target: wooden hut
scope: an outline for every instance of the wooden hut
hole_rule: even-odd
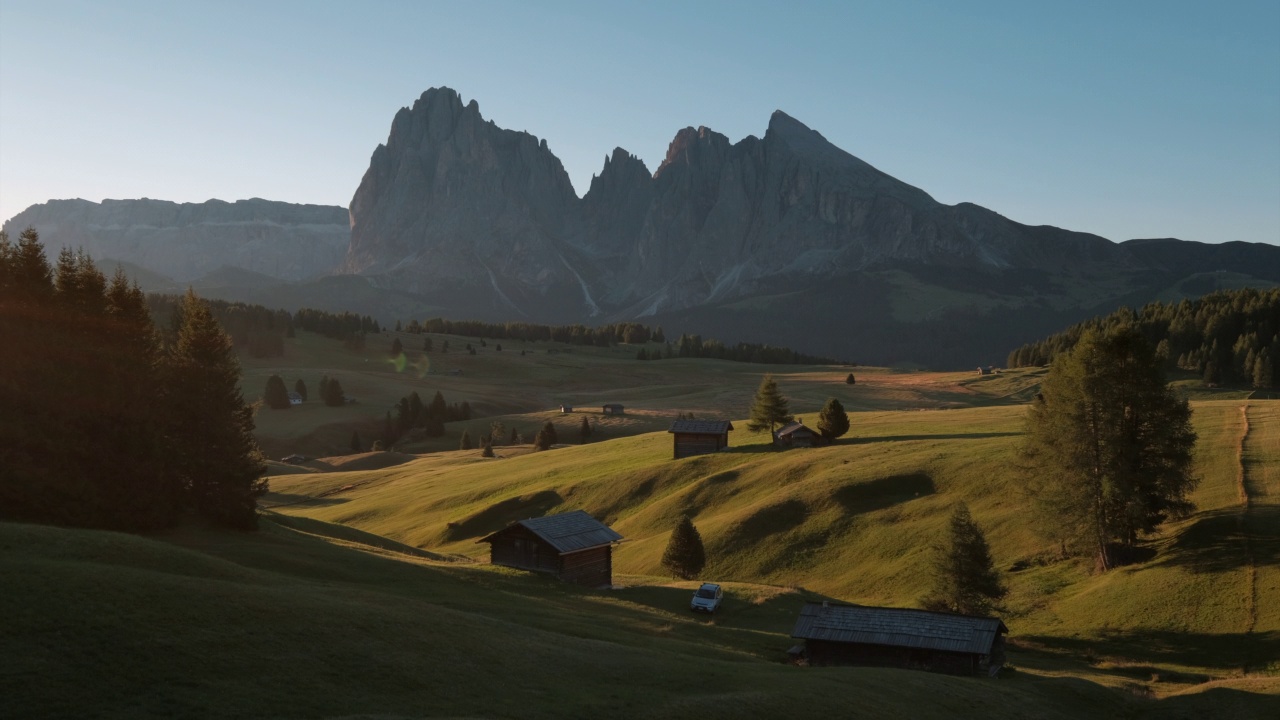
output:
[[[776,446],[784,448],[799,447],[814,447],[827,444],[827,439],[819,433],[810,429],[801,423],[797,422],[787,425],[773,432],[774,442]]]
[[[608,415],[620,415],[624,414],[624,407],[622,404],[614,403],[604,404],[602,410],[603,414]]]
[[[1009,631],[999,618],[977,617],[913,609],[858,606],[821,602],[808,602],[802,609],[791,637],[804,640],[803,655],[814,665],[870,665],[919,669],[953,674],[970,675],[982,670],[997,668],[1004,663],[1003,636]]]
[[[580,510],[571,512],[520,521],[477,541],[491,543],[491,563],[527,570],[551,573],[564,581],[591,587],[608,586],[612,584],[611,544],[622,539],[620,535],[585,512]]]
[[[728,432],[733,430],[732,424],[727,421],[676,420],[668,431],[673,434],[673,458],[679,459],[696,455],[714,453],[728,446]]]

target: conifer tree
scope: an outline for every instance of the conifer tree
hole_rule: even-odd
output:
[[[182,323],[175,345],[170,349],[165,361],[167,406],[173,451],[169,460],[171,473],[181,482],[189,506],[200,515],[217,524],[243,529],[257,528],[257,498],[267,491],[262,460],[253,436],[253,410],[244,401],[239,385],[240,370],[231,339],[219,326],[206,304],[189,289],[182,303]]]
[[[1105,571],[1115,565],[1114,545],[1131,546],[1142,533],[1150,533],[1169,516],[1180,516],[1192,510],[1188,495],[1197,483],[1191,472],[1191,454],[1197,437],[1191,426],[1189,404],[1168,387],[1151,344],[1134,325],[1121,325],[1105,333],[1087,329],[1069,354],[1057,356],[1028,412],[1026,438],[1021,457],[1028,491],[1038,515],[1036,527],[1066,548],[1093,555],[1098,568]]]
[[[460,450],[471,450],[474,446],[470,435],[469,430],[464,430],[461,437]]]
[[[592,433],[592,429],[586,416],[583,415],[579,430],[581,443],[587,442],[590,438]]]
[[[842,436],[848,432],[850,425],[848,417],[841,403],[835,398],[829,398],[820,412],[817,428],[822,435],[829,441]]]
[[[263,399],[266,405],[273,409],[291,409],[291,402],[286,387],[282,378],[278,375],[273,374],[268,378],[264,392]]]
[[[304,381],[300,377],[295,383],[294,392],[299,395],[304,402],[308,399],[307,391],[307,387]]]
[[[398,356],[403,354],[403,344],[399,337],[395,337],[392,342],[390,352],[391,356]]]
[[[856,384],[856,379],[853,373],[849,373],[844,381],[848,385],[852,385]]]
[[[684,516],[677,524],[671,535],[661,560],[662,567],[671,573],[673,577],[686,580],[693,579],[704,569],[706,561],[705,551],[700,534],[688,516]]]
[[[554,426],[548,421],[537,433],[534,440],[535,449],[539,451],[549,450],[556,442]]]
[[[491,458],[496,457],[491,442],[486,442],[482,444],[482,457]]]
[[[762,379],[754,399],[750,414],[750,419],[747,428],[755,433],[764,430],[773,430],[779,425],[787,424],[794,421],[794,417],[790,414],[787,399],[781,395],[775,380],[771,374],[766,374]]]
[[[947,538],[935,546],[933,562],[934,585],[932,593],[922,602],[927,609],[973,615],[984,615],[997,608],[996,603],[1008,593],[995,567],[984,535],[972,518],[967,505],[961,502],[955,508],[949,520]]]
[[[322,385],[322,399],[327,406],[336,407],[344,406],[346,402],[345,394],[338,379],[336,378],[328,378],[327,382]]]

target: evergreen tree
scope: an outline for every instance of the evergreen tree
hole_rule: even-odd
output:
[[[461,437],[460,450],[471,450],[474,446],[468,429],[464,431]]]
[[[231,339],[218,324],[206,304],[188,290],[182,305],[182,324],[175,344],[168,352],[165,363],[169,421],[173,451],[169,468],[181,483],[191,509],[217,524],[251,530],[257,526],[257,498],[267,491],[263,463],[253,436],[253,410],[245,403],[239,387],[240,370]]]
[[[424,339],[423,350],[425,352],[431,352],[433,348],[433,343],[431,337],[427,337]]]
[[[849,373],[846,378],[845,381],[847,385],[852,385],[856,384],[856,379],[853,373]]]
[[[263,399],[266,405],[273,409],[291,409],[291,402],[286,387],[282,378],[278,375],[273,374],[268,378],[264,392]]]
[[[1267,389],[1271,388],[1273,383],[1274,369],[1271,357],[1267,350],[1264,348],[1255,361],[1252,376],[1252,381],[1253,387],[1260,389]]]
[[[399,337],[393,339],[391,346],[390,354],[397,357],[403,353],[403,344]]]
[[[1168,517],[1185,514],[1193,508],[1187,497],[1197,482],[1191,473],[1191,454],[1197,437],[1190,424],[1190,405],[1168,387],[1150,342],[1132,325],[1122,325],[1104,334],[1088,329],[1065,357],[1059,354],[1028,412],[1022,462],[1029,494],[1038,512],[1037,527],[1068,549],[1092,554],[1100,570],[1115,566],[1115,545],[1131,546],[1141,533],[1149,533]]]
[[[491,443],[482,443],[482,457],[491,458],[496,457]]]
[[[300,396],[303,401],[308,400],[307,387],[304,381],[300,377],[295,383],[294,392]]]
[[[785,424],[795,421],[789,411],[788,402],[779,391],[776,382],[771,374],[766,374],[762,379],[759,387],[756,393],[750,413],[750,420],[747,426],[750,431],[757,432],[764,430],[773,430],[776,426]]]
[[[554,426],[548,421],[537,433],[534,440],[535,449],[539,451],[549,450],[555,444],[556,440]]]
[[[984,535],[972,518],[967,506],[962,502],[955,507],[950,519],[946,540],[935,546],[933,563],[934,583],[933,593],[922,602],[927,609],[973,615],[985,615],[999,607],[995,604],[1008,593],[995,567]]]
[[[328,382],[323,385],[322,394],[322,399],[327,406],[336,407],[344,406],[346,402],[345,394],[341,385],[337,378],[328,378]]]
[[[357,430],[353,432],[350,443],[350,447],[353,453],[362,453],[362,444]]]
[[[586,443],[590,438],[592,433],[592,429],[586,416],[583,416],[579,431],[581,443]]]
[[[822,435],[829,441],[842,436],[848,432],[850,425],[848,417],[841,403],[835,398],[829,398],[820,412],[817,428]]]
[[[706,561],[705,551],[700,534],[688,516],[684,516],[678,523],[671,535],[661,560],[662,567],[671,573],[673,577],[686,580],[693,579],[704,569]]]

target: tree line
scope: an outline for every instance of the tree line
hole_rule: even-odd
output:
[[[291,315],[286,310],[273,310],[261,305],[217,300],[203,300],[217,322],[231,338],[236,347],[242,349],[252,357],[259,358],[284,356],[284,339],[294,337],[294,323]],[[152,293],[147,296],[147,306],[155,323],[170,341],[177,331],[176,319],[180,317],[180,309],[184,301],[182,296]]]
[[[1133,326],[1153,345],[1165,369],[1178,368],[1194,372],[1207,383],[1272,388],[1280,385],[1277,363],[1280,352],[1280,287],[1268,290],[1246,289],[1216,292],[1195,300],[1183,300],[1177,303],[1150,303],[1136,312],[1129,308],[1122,308],[1106,316],[1094,318],[1039,341],[1025,345],[1010,353],[1007,363],[1009,367],[1043,366],[1052,363],[1056,357],[1076,346],[1082,336],[1090,331],[1104,333],[1122,326]]]
[[[403,327],[403,332],[446,334],[481,338],[518,340],[527,342],[552,341],[568,344],[607,347],[620,343],[635,344],[664,341],[665,337],[661,326],[655,329],[639,323],[627,322],[608,324],[592,328],[580,324],[556,326],[521,322],[491,323],[472,320],[453,321],[437,317],[420,322],[413,320]]]
[[[382,331],[380,324],[370,316],[362,316],[351,312],[333,313],[327,311],[309,308],[302,308],[293,315],[293,324],[297,328],[343,342],[358,349],[363,348],[365,335],[378,333]]]
[[[704,339],[699,335],[682,334],[675,343],[666,343],[664,348],[651,351],[641,349],[637,355],[639,360],[653,360],[677,358],[692,358],[715,359],[758,364],[843,364],[839,361],[826,357],[801,353],[792,349],[761,344],[740,342],[731,347],[716,339]]]
[[[209,305],[189,291],[175,309],[170,333],[158,332],[146,296],[119,271],[109,281],[88,256],[64,249],[51,267],[35,230],[28,227],[14,244],[0,231],[0,333],[9,340],[0,345],[0,388],[5,402],[0,417],[0,519],[127,531],[147,531],[173,526],[184,516],[196,515],[220,525],[246,529],[256,527],[256,499],[266,491],[262,462],[253,435],[253,412],[241,396],[239,367],[232,338],[220,327]]]

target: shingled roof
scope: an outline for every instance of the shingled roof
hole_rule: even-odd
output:
[[[1009,631],[1001,620],[912,609],[830,604],[808,602],[802,610],[792,634],[792,638],[916,648],[986,655],[990,653],[996,636]]]
[[[560,554],[607,545],[620,540],[622,536],[607,526],[601,523],[584,511],[579,510],[560,514],[523,520],[513,524],[521,526],[532,532],[550,545]],[[494,537],[507,529],[503,529],[477,541],[478,542],[491,542]]]
[[[668,433],[705,434],[720,435],[734,429],[729,421],[678,420],[673,423]]]
[[[814,435],[818,434],[800,422],[794,422],[780,428],[774,433],[776,437],[784,437],[795,433],[802,430]]]

